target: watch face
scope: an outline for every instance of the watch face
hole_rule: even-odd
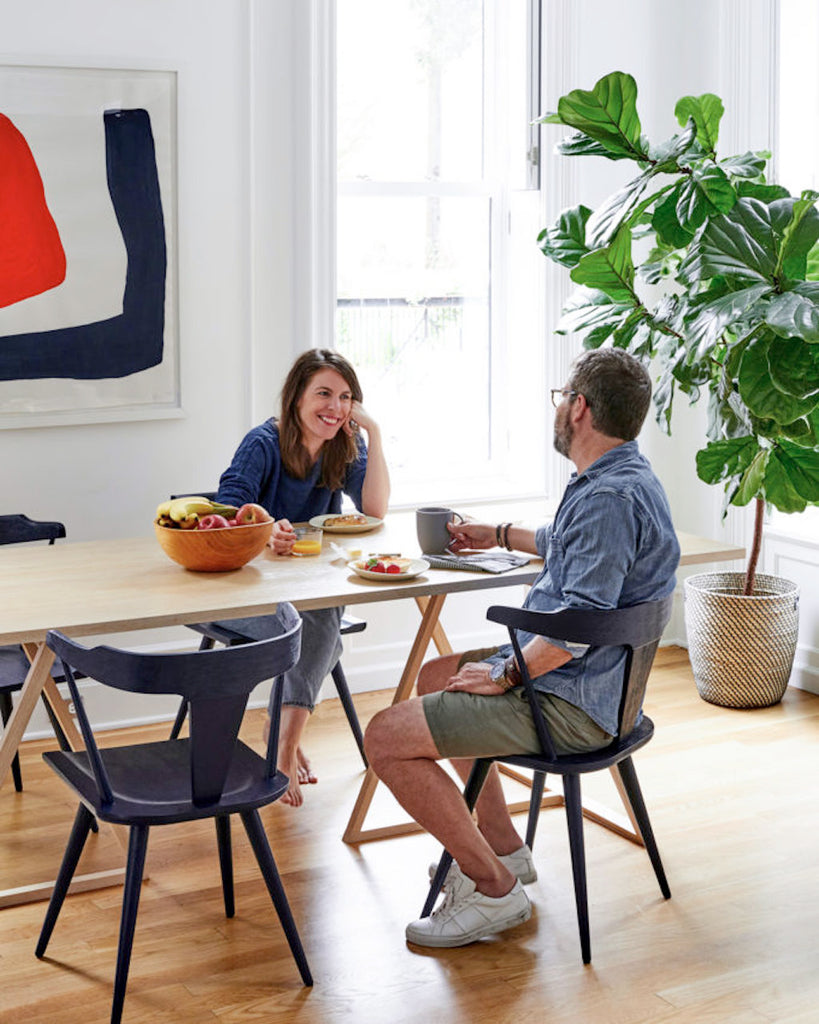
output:
[[[504,674],[505,668],[505,661],[500,661],[492,664],[490,672],[490,679],[496,683]]]

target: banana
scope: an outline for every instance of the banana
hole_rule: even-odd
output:
[[[156,514],[156,519],[162,519],[169,518],[169,513],[171,501],[169,500],[162,503],[157,507]]]
[[[211,514],[214,510],[213,502],[206,498],[198,496],[192,496],[175,499],[169,503],[168,516],[176,522],[181,522],[194,514],[199,515]]]

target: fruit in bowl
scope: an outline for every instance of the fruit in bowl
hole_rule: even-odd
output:
[[[197,571],[227,571],[239,568],[261,553],[272,533],[273,520],[265,510],[258,506],[267,518],[262,520],[258,512],[254,512],[256,519],[245,524],[236,522],[237,508],[199,498],[185,498],[163,503],[158,507],[154,525],[158,541],[169,558],[186,568]]]

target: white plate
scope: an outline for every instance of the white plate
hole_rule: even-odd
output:
[[[357,565],[358,560],[348,562],[348,568],[361,577],[381,582],[397,582],[413,578],[427,571],[430,567],[429,563],[422,559],[412,559],[405,572],[397,573],[388,573],[376,572],[362,568]]]
[[[327,520],[335,518],[339,515],[345,513],[335,513],[315,516],[309,520],[309,524],[315,527],[319,527],[329,533],[339,533],[344,534],[365,533],[370,531],[383,524],[383,520],[375,517],[366,516],[367,521],[366,524],[357,525],[353,524],[333,526],[334,525],[325,525]]]

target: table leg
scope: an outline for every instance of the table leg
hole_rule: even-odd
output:
[[[392,702],[396,704],[409,698],[426,653],[430,641],[440,627],[439,616],[445,600],[445,594],[415,599],[422,610],[422,619]],[[368,767],[349,821],[342,838],[344,842],[351,843],[384,838],[421,830],[415,823],[364,830],[362,826],[379,781],[372,769]],[[443,634],[442,643],[449,647],[448,641]]]
[[[0,744],[0,786],[4,780],[41,693],[44,693],[68,740],[72,750],[82,750],[84,746],[81,736],[75,725],[68,706],[62,697],[50,673],[55,654],[44,644],[27,643],[23,646],[31,665],[21,692]],[[49,898],[54,884],[53,880],[0,891],[0,908]],[[69,888],[70,893],[90,890],[121,884],[124,880],[124,867],[110,870],[75,875]],[[127,831],[119,827],[102,825],[112,832],[123,850],[127,850]]]
[[[40,695],[47,679],[50,679],[50,671],[54,658],[53,652],[44,644],[26,646],[34,647],[32,663],[19,697],[0,743],[0,786],[4,781]]]

